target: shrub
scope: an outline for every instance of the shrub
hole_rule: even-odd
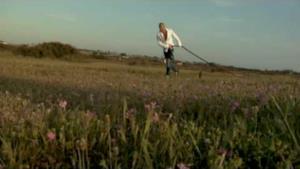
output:
[[[20,46],[15,48],[14,53],[20,55],[26,56],[30,56],[38,58],[52,57],[57,58],[63,58],[69,55],[73,55],[78,53],[77,49],[71,46],[71,45],[59,43],[60,42],[47,42],[49,43],[44,43],[33,46],[23,45]]]

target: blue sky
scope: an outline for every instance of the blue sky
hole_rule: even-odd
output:
[[[228,65],[265,69],[292,69],[300,72],[300,0],[194,0],[87,0],[1,0],[0,9],[0,39],[13,43],[35,43],[47,41],[59,41],[72,44],[80,48],[98,49],[154,56],[162,56],[162,51],[156,43],[155,37],[158,30],[158,22],[162,21],[175,30],[182,40],[185,46],[212,62]],[[182,60],[196,61],[193,56],[178,48],[175,55]]]

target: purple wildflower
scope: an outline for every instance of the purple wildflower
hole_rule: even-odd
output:
[[[263,106],[267,104],[269,99],[268,100],[268,95],[267,97],[266,93],[262,92],[260,92],[256,94],[256,98],[260,106]]]
[[[240,106],[240,102],[236,101],[235,101],[231,103],[231,112],[233,112],[237,110]]]

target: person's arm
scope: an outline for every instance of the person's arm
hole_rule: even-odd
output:
[[[179,47],[182,47],[182,43],[179,37],[175,32],[176,31],[172,30],[172,33],[174,37],[177,41]]]
[[[159,45],[160,46],[164,48],[168,48],[169,47],[168,44],[167,44],[163,42],[162,41],[159,34],[157,36],[157,41]]]

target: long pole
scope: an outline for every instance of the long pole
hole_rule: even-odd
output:
[[[196,57],[207,64],[211,65],[212,64],[205,59],[196,54],[184,46],[181,47],[189,53]],[[174,47],[178,47],[180,46],[176,46]]]
[[[196,54],[184,46],[181,47],[186,50],[188,52],[202,61],[208,64],[210,64],[210,62],[209,62],[205,59]]]

